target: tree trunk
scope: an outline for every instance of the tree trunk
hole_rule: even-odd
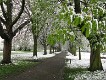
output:
[[[96,45],[95,49],[92,45],[91,47],[91,51],[90,60],[90,65],[89,69],[90,71],[103,70],[103,69],[100,56],[100,45]]]
[[[76,56],[77,55],[76,52],[76,47],[75,43],[69,42],[69,47],[68,51],[73,55]]]
[[[3,55],[3,59],[1,63],[3,64],[7,64],[11,63],[11,50],[12,44],[12,40],[5,40],[4,38],[4,42]]]
[[[61,45],[60,42],[57,48],[57,52],[61,51]]]
[[[79,49],[79,60],[81,60],[81,55],[80,46]]]
[[[35,35],[33,35],[34,43],[33,54],[33,56],[37,56],[37,36]]]
[[[50,50],[49,54],[52,54],[52,46],[50,44]]]
[[[44,55],[47,55],[47,46],[48,45],[44,44]]]
[[[72,49],[72,55],[73,53],[75,57],[77,55],[76,52],[76,46],[73,46]]]
[[[53,49],[53,54],[55,51],[54,46],[52,47]]]
[[[54,47],[54,52],[56,52],[56,47]]]
[[[75,6],[75,12],[77,13],[81,13],[80,2],[80,0],[74,0]]]

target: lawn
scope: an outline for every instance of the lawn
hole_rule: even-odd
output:
[[[0,65],[0,80],[2,80],[6,78],[8,76],[13,75],[17,75],[25,71],[30,68],[31,68],[36,65],[38,64],[38,62],[26,61],[20,61],[18,62],[16,63],[18,64],[12,64],[4,65]]]
[[[88,70],[85,68],[67,68],[67,66],[64,70],[64,75],[63,76],[64,80],[75,80],[76,76],[79,74],[83,74],[85,70],[86,71]]]
[[[88,68],[90,63],[89,64],[90,58],[90,53],[88,52],[81,52],[82,59],[80,61],[78,58],[78,53],[77,51],[77,56],[73,56],[72,54],[68,52],[67,56],[66,57],[66,58],[71,59],[71,65],[69,61],[67,62],[66,63],[66,67],[64,71],[64,80],[106,80],[106,59],[101,59],[103,67],[104,70],[102,71],[96,70],[98,71],[91,72],[86,69]],[[101,57],[106,57],[106,54],[101,54]]]
[[[4,65],[0,65],[0,80],[2,80],[6,78],[8,76],[13,75],[17,75],[21,73],[22,72],[26,71],[28,69],[34,67],[32,66],[37,66],[35,65],[39,63],[40,62],[35,62],[35,59],[33,59],[37,56],[33,57],[33,53],[32,52],[20,51],[12,51],[12,62],[13,64]],[[43,55],[43,52],[38,52],[38,57],[36,58],[41,59],[52,57],[56,55],[54,54],[49,54],[49,50],[47,55]],[[2,58],[2,51],[0,51],[0,61]],[[59,52],[55,53],[58,54],[58,53]]]

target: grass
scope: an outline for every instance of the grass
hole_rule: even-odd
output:
[[[0,56],[4,55],[2,54],[4,53],[0,51]]]
[[[24,54],[32,52],[33,51],[13,51],[10,53],[15,54]],[[3,51],[0,51],[0,56],[4,55],[3,54]]]
[[[64,80],[74,80],[74,79],[76,75],[76,74],[80,74],[85,73],[83,72],[88,70],[84,68],[70,68],[72,69],[68,68],[65,68],[64,71],[64,76],[63,74]]]
[[[0,68],[0,80],[4,80],[2,79],[5,78],[7,76],[20,74],[20,73],[25,71],[30,68],[31,68],[35,65],[39,63],[35,62],[32,62],[26,61],[21,61],[17,63],[17,65],[12,64],[8,65],[1,65]]]

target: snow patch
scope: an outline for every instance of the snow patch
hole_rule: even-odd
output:
[[[106,59],[101,59],[103,67],[104,70],[102,71],[96,71],[92,72],[88,71],[83,71],[82,73],[78,73],[75,75],[75,79],[73,80],[106,80]],[[79,54],[78,56],[78,52],[77,51],[77,56],[73,56],[72,54],[68,52],[66,57],[67,59],[71,59],[71,65],[68,61],[67,63],[67,67],[74,68],[88,68],[90,63],[89,60],[90,62],[90,53],[88,52],[81,52],[82,59],[80,61],[78,58]],[[106,57],[106,54],[101,54],[101,57]],[[69,75],[69,77],[71,76],[73,75]]]

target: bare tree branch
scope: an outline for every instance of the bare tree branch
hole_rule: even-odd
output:
[[[3,24],[6,25],[6,21],[0,16],[0,19]]]
[[[19,26],[13,33],[13,36],[15,36],[17,32],[21,30],[23,27],[29,23],[30,23],[30,20],[28,20],[26,21]]]
[[[0,20],[0,35],[2,39],[9,39],[9,37],[5,32],[1,23],[1,18]]]
[[[24,10],[25,2],[25,0],[22,0],[22,6],[20,12],[19,12],[17,17],[15,18],[11,25],[11,27],[17,22]]]
[[[1,6],[1,8],[3,15],[5,19],[6,21],[7,19],[7,14],[4,8],[3,3],[2,1]]]

